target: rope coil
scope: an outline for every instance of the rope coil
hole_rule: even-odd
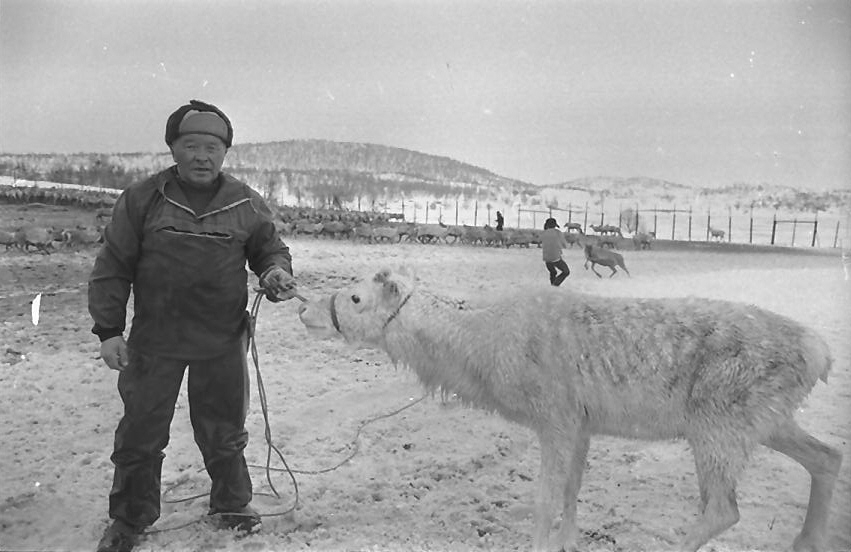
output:
[[[255,289],[256,294],[249,312],[248,329],[249,349],[254,366],[264,424],[264,435],[267,447],[265,465],[247,464],[248,468],[264,469],[267,483],[272,493],[253,493],[262,496],[272,496],[281,500],[280,494],[272,481],[272,472],[286,472],[289,476],[295,495],[293,503],[290,507],[282,511],[260,514],[261,517],[276,517],[285,516],[293,512],[298,508],[300,501],[299,489],[295,474],[306,475],[318,475],[335,471],[350,461],[360,452],[359,445],[360,436],[364,428],[371,423],[392,417],[421,402],[427,397],[427,393],[403,406],[387,413],[377,415],[362,421],[358,426],[352,441],[348,444],[353,449],[345,458],[330,467],[313,470],[295,470],[290,467],[281,451],[273,442],[269,418],[267,398],[260,368],[259,354],[257,350],[255,334],[257,320],[262,300],[265,294],[262,289]],[[204,493],[178,498],[170,499],[164,498],[189,480],[184,478],[163,490],[163,502],[169,504],[181,503],[205,497],[209,493]],[[200,518],[177,526],[146,531],[145,534],[163,533],[184,528],[205,520]],[[273,451],[282,464],[283,468],[271,467]],[[214,515],[249,515],[235,512],[220,512]],[[304,302],[308,301],[298,293],[293,296]],[[198,472],[205,471],[201,467]]]

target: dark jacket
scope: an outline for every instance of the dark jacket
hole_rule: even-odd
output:
[[[128,187],[117,200],[89,281],[89,311],[95,323],[92,331],[103,340],[124,333],[127,304],[132,285],[134,313],[127,346],[164,357],[188,359],[209,358],[220,355],[240,337],[245,325],[248,296],[246,262],[257,276],[275,264],[292,273],[291,257],[275,228],[272,213],[259,194],[230,175],[220,174],[218,191],[202,214],[194,214],[180,187],[176,167],[172,167],[144,181]]]

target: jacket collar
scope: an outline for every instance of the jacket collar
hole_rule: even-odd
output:
[[[160,181],[158,187],[159,191],[167,201],[197,217],[201,218],[230,209],[251,200],[244,191],[244,185],[232,176],[222,172],[218,176],[219,188],[215,195],[208,205],[204,213],[196,214],[189,205],[185,195],[182,190],[179,183],[180,179],[176,164],[163,172],[164,177]]]

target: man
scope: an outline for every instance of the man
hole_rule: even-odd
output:
[[[504,218],[501,212],[497,210],[496,215],[496,229],[497,231],[501,231],[503,230],[504,222]]]
[[[276,233],[272,212],[255,191],[221,170],[228,148],[232,145],[233,130],[228,117],[215,106],[194,100],[176,110],[167,120],[165,139],[176,165],[127,188],[117,201],[89,280],[88,298],[94,333],[101,339],[101,356],[110,368],[119,371],[117,387],[124,404],[124,414],[116,430],[112,460],[115,466],[113,485],[109,497],[109,516],[113,520],[99,543],[98,552],[126,552],[132,549],[144,529],[159,518],[161,468],[175,406],[185,368],[189,367],[188,388],[191,424],[211,482],[209,512],[222,526],[247,532],[258,528],[261,517],[251,508],[252,486],[243,453],[249,437],[244,427],[248,405],[249,383],[247,366],[248,296],[246,263],[258,277],[268,299],[275,301],[291,299],[296,293],[289,250]],[[135,312],[127,343],[124,338],[126,307],[132,286]]]
[[[549,273],[551,286],[559,286],[570,273],[568,266],[562,257],[562,248],[567,246],[564,236],[560,230],[558,230],[559,226],[554,218],[548,218],[544,224],[544,231],[541,237],[541,243],[543,259],[546,267]]]

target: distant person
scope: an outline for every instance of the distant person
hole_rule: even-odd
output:
[[[498,231],[502,231],[503,229],[504,222],[504,218],[500,211],[496,211],[496,230]]]
[[[544,224],[544,231],[541,237],[541,241],[543,260],[549,273],[551,286],[559,286],[570,273],[569,267],[562,257],[562,249],[568,245],[563,234],[559,229],[559,226],[554,218],[548,218]]]
[[[109,495],[109,517],[113,520],[98,545],[98,552],[128,552],[138,543],[140,534],[160,517],[161,469],[176,401],[187,365],[190,414],[195,439],[212,482],[208,509],[222,527],[243,532],[257,530],[262,517],[251,507],[252,485],[243,451],[249,439],[245,424],[249,398],[249,380],[246,355],[249,326],[246,261],[271,301],[284,301],[296,295],[289,249],[279,238],[270,209],[255,190],[220,170],[234,134],[229,119],[217,107],[194,100],[173,112],[166,122],[165,139],[176,165],[130,186],[119,196],[89,280],[88,305],[105,364],[119,372],[117,385],[125,411],[117,427],[111,459],[115,467],[113,485]],[[134,298],[134,316],[128,340],[124,340],[126,309],[131,287]]]

